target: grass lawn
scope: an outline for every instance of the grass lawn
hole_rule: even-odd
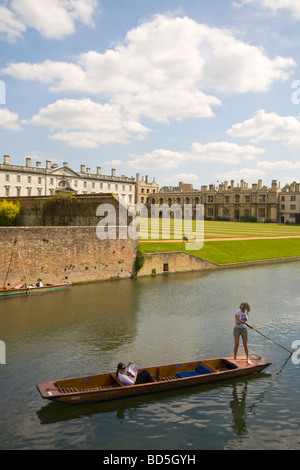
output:
[[[193,233],[199,234],[204,233],[204,238],[232,238],[266,236],[287,236],[300,235],[300,225],[272,224],[235,222],[213,221],[187,221],[185,227],[182,219],[152,219],[140,218],[140,240],[155,239],[175,239],[182,240],[184,234],[192,238]]]
[[[154,252],[160,252],[183,251],[193,255],[218,264],[225,264],[257,260],[283,258],[300,256],[300,239],[275,239],[273,240],[254,240],[222,241],[210,242],[204,243],[203,249],[190,251],[186,248],[189,244],[181,242],[144,243],[140,241],[140,246],[145,253]]]
[[[161,252],[184,251],[193,255],[218,264],[227,264],[248,261],[293,257],[300,256],[300,239],[287,238],[283,239],[251,240],[230,240],[230,238],[265,237],[293,236],[300,235],[300,226],[294,225],[230,222],[205,221],[204,226],[204,239],[207,240],[211,238],[228,238],[228,241],[210,241],[204,242],[203,248],[199,250],[189,250],[189,244],[191,247],[193,242],[187,243],[180,241],[167,242],[169,241],[144,242],[141,238],[140,243],[141,248],[145,253],[152,252]],[[147,232],[144,229],[144,239]]]

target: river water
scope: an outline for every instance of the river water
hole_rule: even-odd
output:
[[[293,341],[300,340],[300,262],[254,267],[206,273],[189,273],[100,283],[73,287],[67,291],[21,298],[0,300],[0,339],[6,343],[6,364],[0,364],[1,449],[139,450],[268,449],[300,449],[300,365],[295,364],[300,357],[296,353],[292,356],[254,331],[249,332],[249,353],[263,355],[273,363],[263,372],[251,377],[177,391],[104,403],[74,406],[47,402],[41,398],[36,388],[37,383],[46,381],[115,370],[118,362],[133,360],[141,367],[153,365],[232,355],[234,314],[242,300],[249,302],[252,308],[250,321],[256,329],[291,350]]]

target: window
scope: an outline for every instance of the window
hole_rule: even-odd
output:
[[[28,183],[31,183],[31,176],[28,176]]]
[[[168,272],[169,268],[168,270],[168,263],[164,263],[163,266],[163,272]]]
[[[290,199],[292,201],[296,201],[296,196],[291,196]]]
[[[225,196],[225,203],[229,203],[229,196]]]
[[[259,202],[262,203],[266,202],[266,195],[259,195]]]
[[[6,180],[8,183],[10,176],[9,174],[6,174]]]
[[[208,203],[213,203],[213,196],[208,196]]]
[[[21,176],[19,175],[17,175],[17,182],[21,182]]]
[[[290,210],[296,210],[296,205],[292,204],[294,205],[290,205]]]
[[[285,209],[285,205],[281,205],[281,210],[284,210]]]
[[[42,178],[40,177],[38,177],[38,184],[41,184],[42,182]]]

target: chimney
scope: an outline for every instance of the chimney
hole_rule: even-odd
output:
[[[85,165],[81,165],[80,168],[81,173],[85,173]]]
[[[10,157],[8,155],[4,155],[4,156],[3,159],[4,157],[3,163],[4,161],[4,165],[9,165],[9,163]]]
[[[51,168],[51,162],[52,161],[48,160],[46,162],[46,169],[50,170]]]
[[[36,162],[36,167],[40,168],[41,166],[41,162],[39,161]]]
[[[100,176],[101,174],[101,167],[98,166],[97,169],[97,175]]]
[[[32,158],[28,157],[26,159],[26,167],[31,167],[31,159]]]
[[[111,171],[111,176],[114,177],[116,176],[116,171],[117,170],[113,169]]]

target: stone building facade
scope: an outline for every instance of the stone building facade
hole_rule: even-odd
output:
[[[61,192],[71,192],[77,195],[109,193],[117,195],[120,200],[127,204],[131,204],[135,202],[135,177],[117,176],[115,168],[111,170],[111,175],[102,175],[101,167],[97,167],[96,174],[91,173],[90,169],[82,165],[79,172],[75,171],[69,167],[66,161],[60,167],[56,164],[52,164],[50,160],[46,161],[46,167],[42,167],[40,162],[36,161],[36,166],[31,166],[31,158],[26,157],[26,166],[11,164],[9,155],[4,155],[3,163],[0,163],[0,197],[5,198],[11,197],[40,196],[52,196]]]
[[[250,188],[242,179],[240,183],[236,185],[233,180],[229,186],[228,182],[221,183],[217,189],[214,185],[207,186],[203,185],[200,190],[176,190],[162,191],[157,194],[152,194],[148,197],[147,202],[149,209],[152,204],[162,205],[165,204],[171,207],[172,205],[179,204],[183,211],[184,205],[191,205],[194,218],[196,214],[196,204],[204,204],[204,218],[213,220],[216,219],[236,221],[241,220],[249,220],[249,218],[254,218],[258,221],[263,221],[276,222],[280,221],[278,203],[281,190],[276,180],[272,181],[271,188],[264,186],[260,180]]]
[[[159,192],[159,184],[155,182],[154,178],[152,182],[149,182],[148,175],[146,175],[144,180],[144,177],[141,178],[139,173],[136,173],[136,183],[135,202],[138,204],[146,204],[150,196]]]
[[[295,223],[300,224],[300,184],[293,183],[290,187],[288,191],[281,191],[279,198],[279,205],[280,223]]]

